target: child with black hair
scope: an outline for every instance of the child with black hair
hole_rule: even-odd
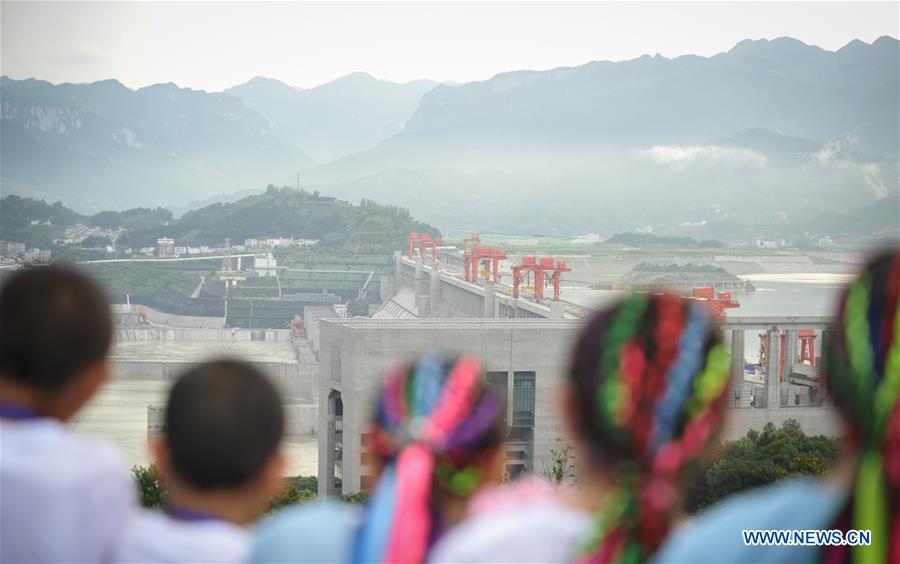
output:
[[[135,509],[134,490],[119,454],[110,446],[73,434],[66,424],[108,379],[110,371],[106,356],[112,340],[112,323],[109,305],[102,291],[86,276],[70,267],[56,266],[23,269],[10,276],[0,289],[0,471],[0,562],[109,562],[126,516]]]
[[[164,437],[153,445],[156,460],[168,488],[168,506],[165,513],[145,511],[130,523],[117,553],[117,559],[124,562],[243,562],[249,553],[250,537],[244,528],[260,516],[283,484],[282,473],[286,462],[279,449],[284,429],[284,414],[279,394],[269,380],[250,364],[231,360],[220,360],[202,364],[186,372],[171,389],[166,412]]]

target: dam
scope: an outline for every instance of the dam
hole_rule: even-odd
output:
[[[366,467],[364,440],[373,397],[383,376],[395,363],[412,359],[435,346],[451,354],[472,353],[483,359],[488,383],[506,399],[508,433],[506,467],[512,477],[524,472],[541,473],[551,462],[551,449],[568,438],[557,408],[557,390],[566,380],[568,355],[583,321],[593,310],[562,300],[536,300],[527,294],[514,298],[508,286],[486,280],[468,281],[449,268],[396,254],[391,268],[378,278],[380,304],[370,308],[370,316],[353,316],[346,307],[319,305],[303,308],[303,332],[290,329],[252,329],[225,327],[223,318],[210,318],[208,324],[195,318],[160,317],[164,323],[142,324],[127,311],[117,313],[117,340],[111,355],[116,378],[123,380],[172,379],[190,365],[223,354],[251,362],[267,374],[285,397],[289,431],[316,437],[320,495],[327,497],[359,491],[372,484],[372,470]],[[840,430],[832,404],[819,382],[815,358],[802,360],[797,336],[811,332],[822,342],[833,321],[826,317],[730,317],[718,323],[732,352],[732,375],[728,423],[722,431],[722,439],[734,439],[770,423],[777,425],[794,418],[808,434],[838,435]],[[745,343],[762,334],[770,345],[765,359],[750,372],[745,362]],[[147,429],[158,430],[162,420],[161,405],[148,405]]]

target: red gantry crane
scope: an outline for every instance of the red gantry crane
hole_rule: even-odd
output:
[[[409,258],[413,258],[416,248],[423,261],[426,259],[426,250],[430,248],[432,261],[437,263],[437,246],[443,244],[443,238],[439,235],[433,239],[428,233],[419,234],[413,231],[409,237]]]
[[[553,257],[541,257],[539,262],[535,256],[525,256],[522,260],[522,265],[512,266],[513,276],[513,297],[518,299],[521,284],[529,278],[533,278],[533,293],[535,301],[539,302],[543,301],[543,291],[548,279],[553,284],[553,301],[559,301],[562,272],[571,272],[564,260],[554,261]]]
[[[683,300],[695,301],[708,308],[716,321],[725,321],[727,314],[727,309],[740,307],[740,303],[734,299],[731,292],[724,291],[716,292],[713,287],[702,287],[698,288],[693,288],[690,296],[682,296]]]
[[[464,253],[464,260],[465,276],[466,280],[473,283],[478,280],[479,270],[483,264],[484,268],[481,272],[486,279],[490,279],[495,283],[499,282],[500,277],[499,266],[500,260],[507,260],[506,252],[501,249],[479,246],[475,246]]]

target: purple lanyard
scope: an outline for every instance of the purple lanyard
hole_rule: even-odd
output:
[[[192,522],[213,521],[223,521],[223,519],[211,513],[182,507],[171,506],[166,509],[166,513],[175,520]]]
[[[42,417],[38,412],[28,407],[22,406],[8,402],[0,401],[0,418],[4,419],[19,420],[37,419]]]

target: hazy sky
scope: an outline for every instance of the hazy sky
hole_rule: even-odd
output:
[[[36,77],[54,82],[85,82],[115,77],[132,88],[165,81],[205,90],[221,90],[259,75],[277,78],[290,84],[308,88],[361,69],[380,78],[402,82],[419,78],[464,82],[485,79],[501,71],[575,65],[594,60],[622,60],[657,53],[670,57],[688,53],[712,55],[729,49],[742,38],[772,38],[788,35],[833,51],[855,38],[870,42],[883,34],[898,37],[898,3],[820,2],[777,3],[773,2],[702,3],[698,2],[561,3],[419,3],[117,2],[103,3],[69,2],[1,2],[0,71],[14,78]]]

